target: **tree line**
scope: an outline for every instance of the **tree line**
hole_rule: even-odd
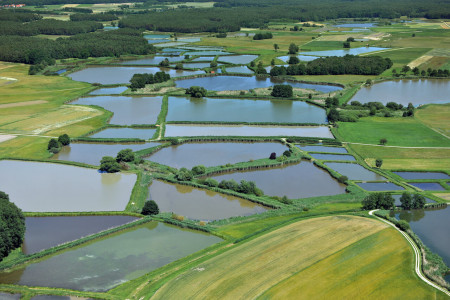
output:
[[[295,75],[339,75],[344,74],[367,75],[378,75],[391,67],[393,63],[389,58],[384,58],[377,56],[363,57],[351,55],[347,55],[343,57],[334,57],[336,56],[318,58],[305,64],[297,64],[286,67],[282,66],[276,66],[271,69],[270,74],[272,76]]]
[[[1,191],[0,192],[0,262],[13,250],[21,246],[24,237],[25,231],[25,219],[23,215],[21,210],[13,203],[9,201],[9,195]]]
[[[136,89],[144,88],[146,84],[151,84],[164,82],[170,80],[170,75],[164,72],[157,72],[154,74],[144,73],[142,74],[138,73],[133,75],[133,76],[130,80],[130,88],[134,91],[138,90]]]
[[[81,13],[71,14],[70,16],[70,20],[73,21],[97,21],[101,22],[117,20],[118,18],[115,14],[111,13],[105,13],[107,12],[103,13],[99,13],[91,14]]]
[[[31,36],[42,34],[51,35],[72,35],[84,33],[93,32],[99,29],[103,29],[103,24],[93,21],[82,21],[78,22],[57,20],[53,19],[42,19],[23,24],[18,22],[10,21],[0,21],[0,35],[8,35]]]

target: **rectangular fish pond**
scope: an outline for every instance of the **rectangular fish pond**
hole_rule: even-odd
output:
[[[355,183],[359,186],[364,189],[368,191],[389,191],[400,190],[404,190],[404,188],[393,183],[389,182],[365,182],[363,183]]]
[[[176,56],[153,56],[155,57],[141,59],[133,60],[129,60],[121,62],[120,63],[120,64],[127,65],[157,65],[161,62],[167,58],[170,62],[176,62],[181,61],[185,58],[184,57]]]
[[[131,193],[136,181],[136,175],[128,173],[99,173],[98,170],[65,165],[61,164],[4,160],[0,164],[0,189],[9,195],[12,202],[25,212],[65,212],[88,211],[123,211],[130,199]]]
[[[327,166],[336,171],[342,175],[347,176],[350,180],[373,181],[382,181],[386,180],[386,178],[374,172],[370,171],[366,169],[360,165],[356,164],[344,163],[333,163],[325,163]]]
[[[320,107],[301,101],[281,100],[277,99],[267,100],[241,99],[219,98],[201,98],[179,97],[169,97],[168,113],[166,119],[168,121],[213,121],[236,122],[259,122],[282,123],[309,123],[324,124],[327,122],[326,111]]]
[[[191,219],[209,221],[228,218],[238,216],[246,216],[263,212],[269,209],[263,206],[241,198],[219,193],[205,189],[201,189],[185,185],[168,183],[163,181],[154,180],[149,188],[149,198],[156,202],[161,212],[171,212]]]
[[[353,156],[349,155],[330,154],[313,153],[311,154],[310,154],[313,158],[323,160],[328,160],[347,161],[355,161],[355,159]]]
[[[317,145],[309,145],[301,146],[303,145],[298,145],[296,146],[302,150],[309,152],[317,152],[336,153],[341,153],[345,154],[349,152],[344,148],[342,147],[319,146]]]
[[[8,272],[0,272],[0,283],[62,288],[86,291],[103,292],[123,283],[141,276],[169,263],[221,241],[219,237],[196,231],[184,229],[162,223],[152,221],[148,223],[95,240],[39,260]]]
[[[436,191],[445,190],[445,188],[441,185],[439,183],[431,182],[419,182],[421,183],[413,182],[415,183],[409,182],[408,184],[416,187],[422,190],[424,190],[428,191],[428,190],[432,191]]]
[[[395,174],[407,180],[411,180],[430,179],[437,179],[435,180],[444,179],[450,179],[450,176],[444,173],[436,172],[392,172]]]
[[[122,86],[118,87],[108,88],[103,88],[97,89],[88,94],[90,95],[105,95],[116,94],[120,94],[127,90],[129,88],[126,86]]]
[[[107,128],[105,129],[90,135],[89,137],[94,138],[102,138],[107,139],[124,138],[122,139],[131,138],[135,138],[142,139],[146,140],[151,139],[156,131],[156,129],[148,128]]]

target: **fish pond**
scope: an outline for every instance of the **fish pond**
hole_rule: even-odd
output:
[[[216,57],[212,56],[201,56],[199,57],[198,57],[194,59],[192,59],[192,62],[207,61],[211,61]]]
[[[386,81],[375,84],[371,86],[365,86],[360,89],[350,101],[358,101],[362,103],[372,102],[376,101],[385,104],[389,102],[394,102],[402,104],[406,106],[410,103],[417,107],[417,106],[430,103],[445,103],[450,102],[449,80],[443,79],[404,79],[402,80]]]
[[[427,190],[433,191],[433,190],[437,191],[441,190],[445,190],[445,188],[441,185],[439,183],[431,182],[426,182],[416,183],[418,182],[411,183],[411,182],[407,184],[409,184],[423,190]]]
[[[358,186],[368,191],[389,191],[400,190],[404,190],[404,188],[393,183],[389,182],[366,182],[362,183],[356,183]]]
[[[297,55],[297,59],[298,58],[302,61],[303,61],[307,62],[312,61],[318,58],[317,56],[303,55]],[[277,58],[285,62],[288,62],[291,56],[281,56]]]
[[[52,159],[78,162],[93,165],[100,165],[100,161],[103,156],[109,156],[116,157],[117,153],[121,150],[126,149],[130,149],[136,151],[157,146],[161,143],[141,143],[137,144],[125,143],[124,144],[118,143],[71,143],[70,145],[62,147],[61,151],[53,156]]]
[[[436,172],[392,172],[395,174],[405,179],[410,180],[431,179],[437,179],[435,180],[444,179],[450,179],[450,176],[444,173]]]
[[[95,138],[113,139],[120,138],[126,139],[129,138],[136,138],[146,140],[152,138],[156,131],[156,129],[148,128],[107,128],[91,135],[88,137]]]
[[[5,300],[18,300],[22,297],[21,296],[20,294],[14,294],[4,293],[0,292],[0,299]]]
[[[315,153],[311,154],[310,154],[313,158],[323,160],[336,160],[341,161],[339,160],[346,161],[355,161],[355,159],[353,156],[349,155],[330,154],[326,154]]]
[[[390,48],[370,47],[360,47],[358,48],[345,49],[337,50],[313,51],[300,53],[301,55],[322,56],[337,56],[341,57],[347,55],[357,55],[367,53],[389,49]]]
[[[348,153],[348,152],[345,148],[339,147],[332,147],[313,145],[309,145],[301,146],[303,145],[298,145],[296,146],[302,150],[309,152],[317,152],[336,153]]]
[[[219,126],[207,125],[189,125],[185,124],[181,125],[175,124],[166,124],[165,137],[190,136],[296,136],[309,137],[330,138],[334,138],[332,134],[327,126],[310,126],[306,127],[296,126],[268,126],[234,125],[223,125]]]
[[[238,216],[246,216],[263,212],[268,209],[263,206],[238,197],[222,194],[205,189],[201,189],[185,185],[168,183],[158,180],[154,180],[149,188],[149,199],[155,200],[161,212],[171,212],[192,219],[209,221],[228,218]]]
[[[185,55],[196,56],[211,56],[213,57],[219,55],[229,55],[234,53],[232,53],[224,51],[210,50],[208,51],[194,51],[186,52]]]
[[[170,35],[162,34],[147,34],[143,36],[145,37],[143,38],[151,40],[152,39],[169,39],[170,37]]]
[[[285,123],[310,123],[323,124],[327,122],[327,119],[325,110],[317,106],[301,101],[281,100],[277,99],[267,100],[241,99],[216,98],[169,97],[169,107],[166,121],[213,121],[236,122],[256,122]]]
[[[25,212],[64,212],[87,211],[120,211],[124,210],[130,198],[132,190],[136,181],[136,175],[127,173],[99,173],[98,170],[60,164],[2,160],[0,164],[0,189],[8,194],[13,202]]]
[[[208,68],[210,67],[210,63],[197,63],[193,62],[195,63],[185,63],[183,64],[183,68],[200,69],[204,68]],[[218,66],[220,66],[223,64],[218,64]]]
[[[100,106],[114,113],[110,121],[111,124],[122,125],[145,124],[155,124],[161,109],[162,100],[161,96],[152,97],[132,96],[97,96],[95,97],[90,97],[80,98],[75,101],[71,102],[71,104],[84,105],[95,105]]]
[[[218,237],[196,231],[188,230],[157,222],[150,222],[130,229],[115,233],[104,238],[90,242],[40,260],[32,264],[24,266],[9,272],[0,272],[0,283],[61,288],[98,292],[104,292],[118,285],[141,276],[164,265],[221,241]]]
[[[219,56],[218,61],[223,62],[234,64],[249,64],[249,63],[259,57],[257,56],[259,55],[233,55],[231,56],[220,57]]]
[[[367,28],[376,27],[376,24],[372,23],[347,23],[345,24],[341,24],[333,25],[333,27],[340,28]]]
[[[138,219],[139,218],[128,216],[121,216],[72,216],[50,217],[25,217],[26,230],[22,250],[26,255],[31,254],[68,242],[112,228],[120,226]]]
[[[253,74],[254,72],[250,69],[245,66],[239,66],[235,67],[229,67],[224,70],[229,73],[238,73],[249,74]]]
[[[151,73],[153,74],[157,72],[163,71],[173,77],[186,76],[190,76],[198,74],[204,74],[204,71],[195,71],[177,70],[165,68],[155,67],[139,67],[99,66],[94,67],[88,67],[82,70],[67,75],[73,79],[73,80],[91,83],[110,84],[119,84],[128,83],[134,74],[141,73]]]
[[[181,61],[185,58],[184,57],[174,56],[154,56],[154,57],[142,59],[134,60],[129,60],[120,62],[120,64],[129,65],[157,65],[161,62],[165,60],[166,58],[171,62],[176,62]]]
[[[90,95],[105,95],[116,94],[120,94],[127,90],[129,88],[126,86],[122,86],[118,87],[108,88],[103,88],[97,89],[88,94]]]
[[[244,162],[251,160],[265,158],[269,157],[272,152],[276,152],[277,156],[281,156],[288,148],[281,143],[269,142],[254,143],[246,142],[210,142],[206,143],[186,143],[163,148],[146,159],[151,161],[177,168],[185,167],[190,169],[197,165],[203,165],[207,167]]]
[[[264,191],[264,194],[271,196],[286,196],[291,199],[321,196],[327,196],[345,193],[346,186],[337,182],[336,180],[332,178],[328,172],[316,166],[310,161],[303,160],[299,163],[278,167],[226,173],[210,176],[219,181],[233,179],[238,182],[242,180],[250,181],[254,181],[257,187]]]
[[[436,253],[442,257],[447,266],[450,266],[450,241],[448,229],[450,228],[450,207],[448,206],[443,208],[408,210],[401,211],[400,213],[391,213],[391,215],[398,219],[407,221],[413,231],[432,252]]]
[[[232,90],[247,90],[257,88],[264,88],[278,84],[290,84],[293,88],[312,89],[326,93],[337,91],[342,89],[341,87],[317,84],[312,84],[279,80],[272,78],[259,78],[255,76],[248,77],[238,76],[209,76],[207,77],[195,78],[191,79],[177,80],[175,82],[177,87],[186,88],[193,86],[201,86],[209,90],[221,91]]]
[[[347,176],[350,180],[373,181],[382,181],[386,180],[386,178],[374,172],[368,170],[361,166],[357,164],[343,163],[324,163],[329,167],[342,175]]]

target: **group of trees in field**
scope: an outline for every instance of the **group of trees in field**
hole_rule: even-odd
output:
[[[32,64],[41,64],[50,65],[54,63],[55,59],[75,58],[102,57],[106,56],[113,57],[117,57],[124,54],[132,54],[143,55],[155,52],[155,48],[144,39],[140,31],[127,29],[123,30],[116,30],[105,32],[99,32],[82,34],[78,34],[68,38],[60,38],[53,40],[34,37],[14,36],[0,36],[0,60],[5,61]]]
[[[362,201],[362,205],[364,210],[382,209],[387,210],[393,209],[394,207],[395,200],[390,194],[386,193],[373,193],[368,196]]]
[[[205,88],[198,86],[192,86],[189,88],[187,88],[185,94],[189,95],[192,97],[199,98],[204,97],[207,95],[207,91]]]
[[[273,37],[272,33],[270,32],[267,32],[263,33],[257,33],[253,36],[253,40],[259,40],[268,39],[272,39]]]
[[[25,231],[25,219],[23,215],[21,210],[13,203],[9,201],[9,195],[0,190],[0,262],[13,250],[21,246],[24,237]]]
[[[70,138],[67,134],[63,134],[59,136],[58,139],[53,138],[49,140],[49,142],[47,146],[47,150],[55,154],[61,151],[62,146],[66,146],[70,144]]]
[[[271,95],[274,97],[278,97],[289,98],[293,97],[293,89],[291,85],[285,85],[281,84],[279,85],[274,85],[272,90]]]
[[[298,64],[292,64],[287,67],[281,66],[276,66],[271,69],[270,74],[272,76],[295,75],[340,75],[344,74],[367,75],[378,75],[392,66],[392,61],[388,58],[383,58],[378,56],[362,57],[351,55],[347,55],[343,57],[328,57],[318,58],[305,64],[302,63]],[[294,57],[290,63],[296,62],[298,61]]]
[[[40,19],[32,22],[24,23],[13,21],[0,21],[0,36],[8,35],[29,36],[33,36],[41,34],[50,35],[72,35],[91,32],[104,28],[102,24],[94,21],[64,21],[52,19]]]
[[[125,162],[131,162],[135,160],[135,155],[132,150],[133,149],[124,149],[119,151],[116,157],[116,158],[109,156],[105,156],[101,159],[100,163],[100,167],[99,170],[103,172],[111,173],[115,173],[120,171],[121,168],[120,163]]]
[[[134,74],[133,76],[130,80],[130,88],[134,91],[138,90],[136,89],[144,88],[146,84],[151,84],[164,82],[170,80],[170,75],[166,73],[161,71],[162,72],[156,72],[155,74],[143,73],[144,74],[137,73],[139,74]]]

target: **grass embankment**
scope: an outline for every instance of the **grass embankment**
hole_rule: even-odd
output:
[[[158,289],[152,299],[187,299],[200,298],[243,299],[256,298],[267,291],[276,297],[278,291],[293,292],[294,298],[307,292],[320,293],[325,297],[336,297],[333,293],[339,291],[341,295],[368,297],[374,294],[405,296],[405,292],[412,297],[428,298],[442,295],[423,283],[416,278],[413,269],[413,254],[405,240],[398,238],[398,233],[384,224],[375,220],[349,216],[332,216],[305,220],[294,223],[234,247],[228,251],[200,264],[168,282]],[[286,283],[282,280],[296,280],[294,285],[286,284],[289,289],[277,288]],[[149,298],[148,294],[142,293],[145,299]],[[295,290],[301,284],[303,290]],[[376,280],[377,284],[372,284]]]

